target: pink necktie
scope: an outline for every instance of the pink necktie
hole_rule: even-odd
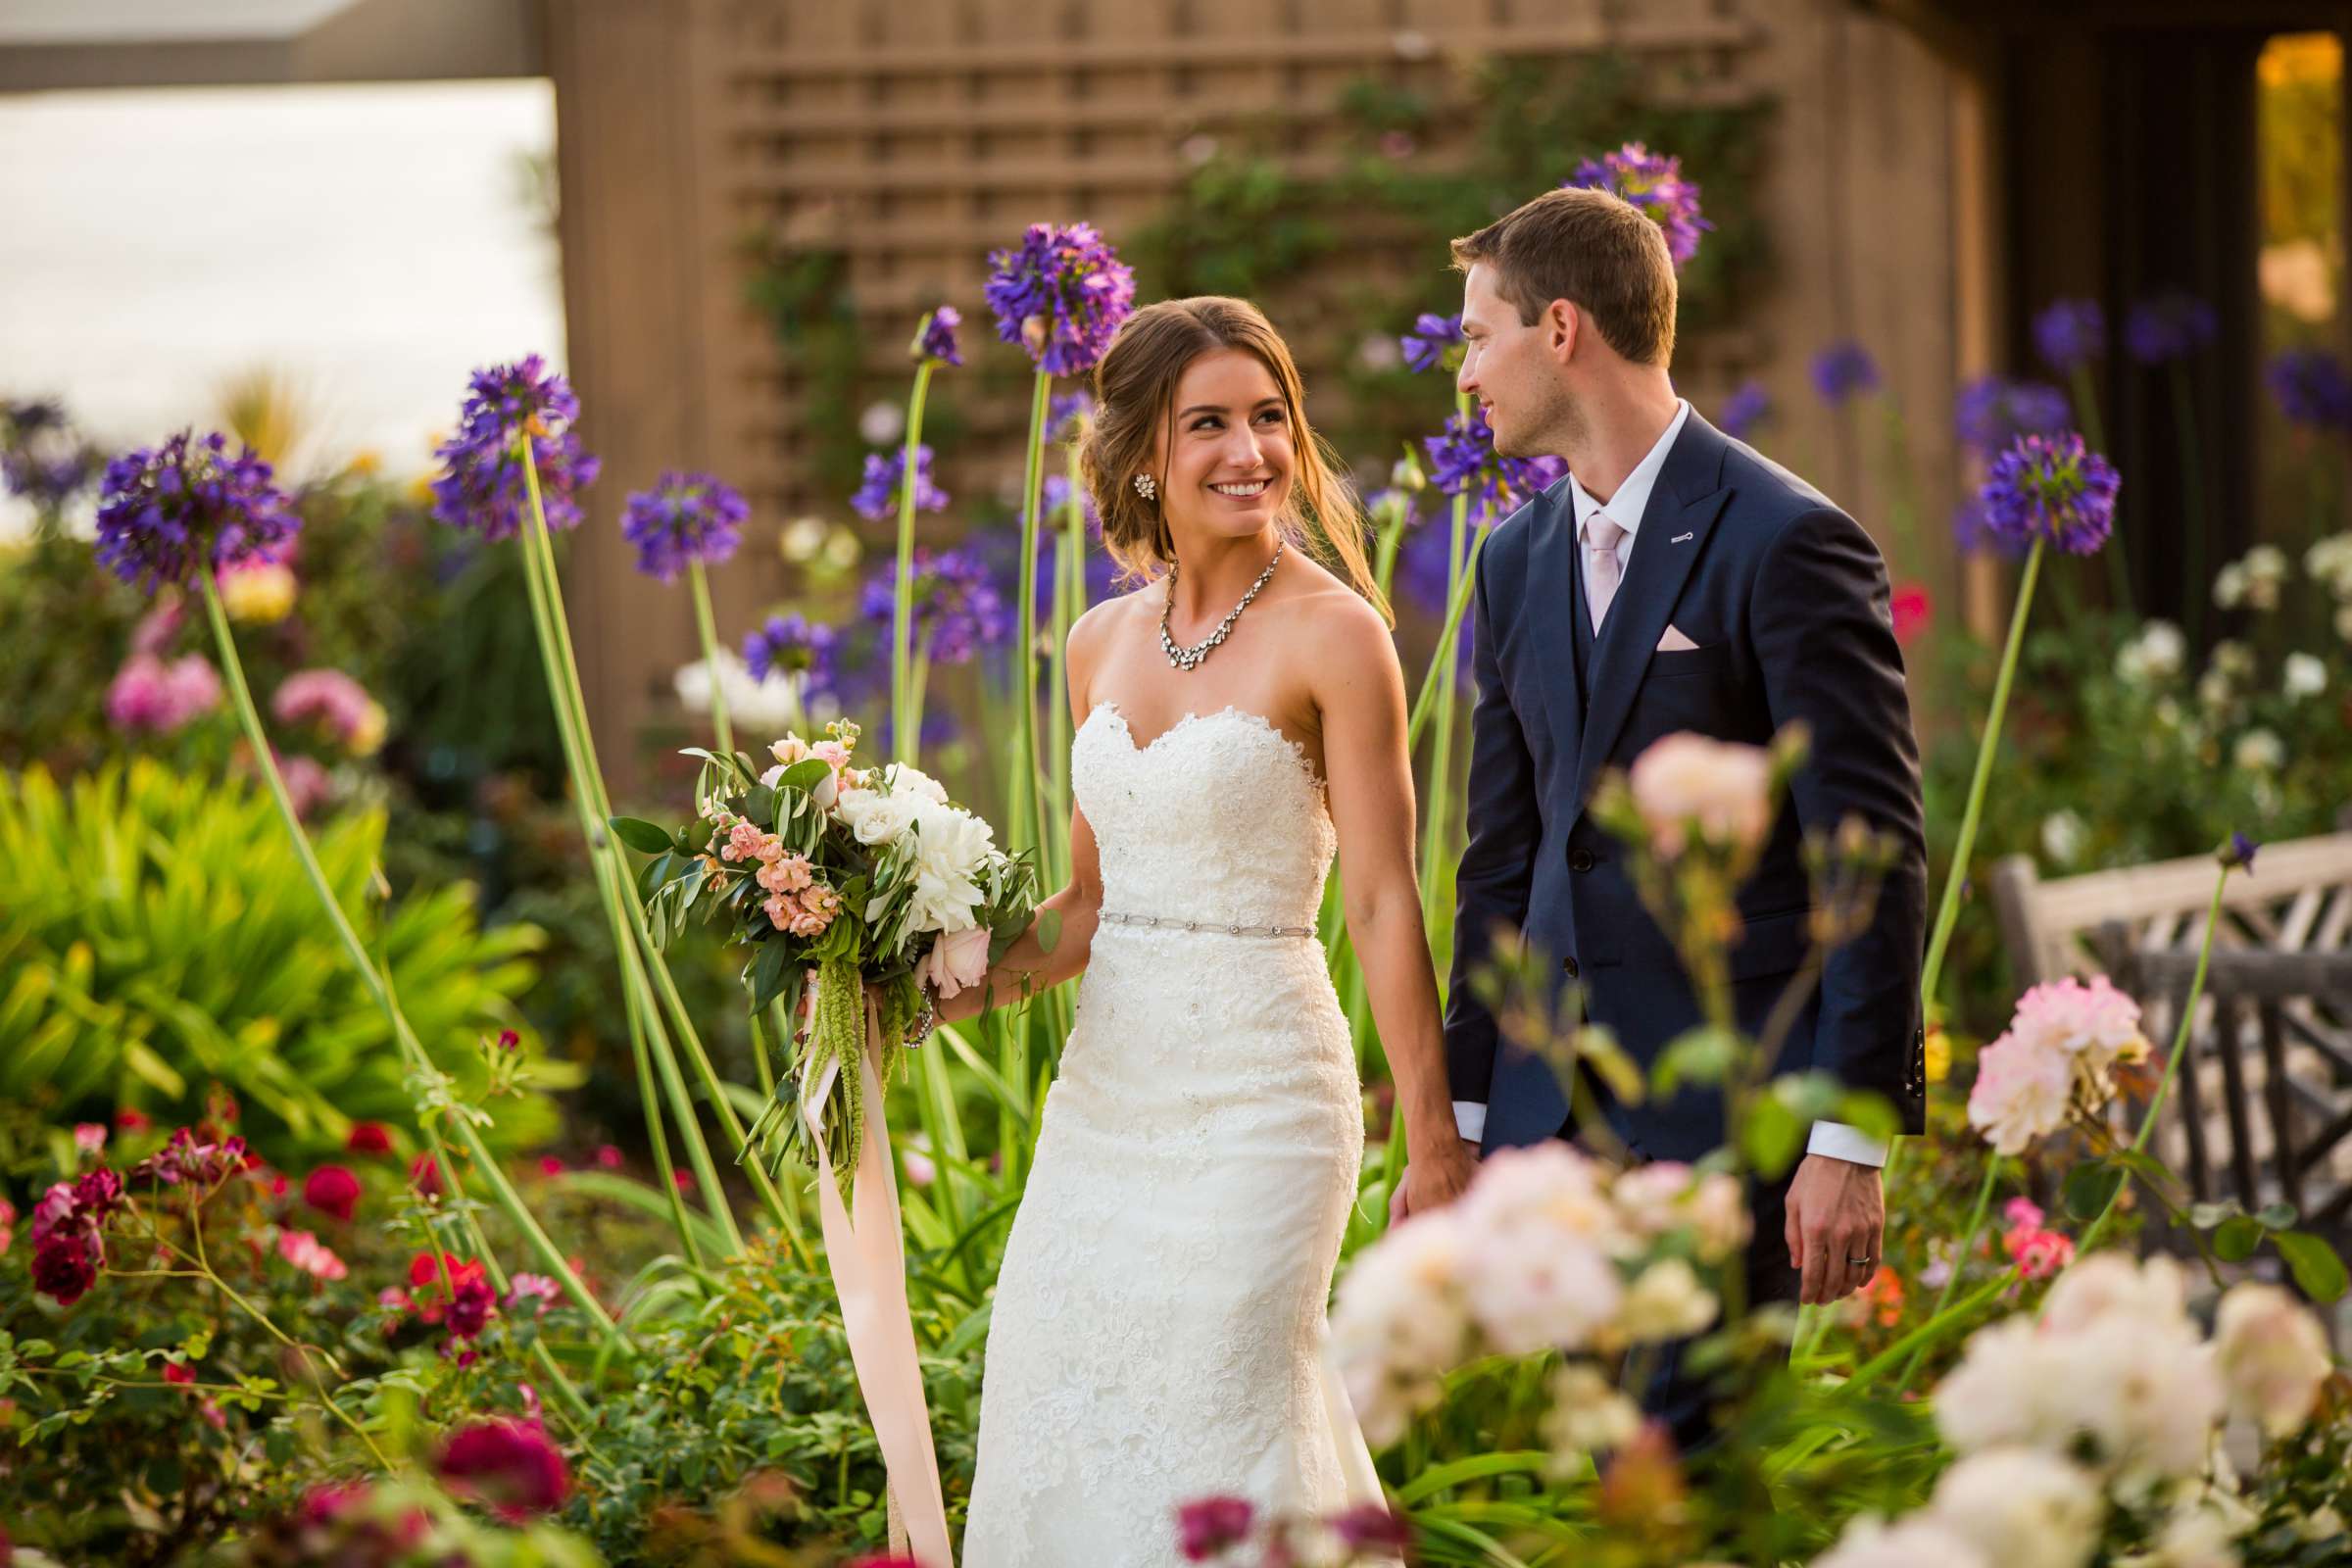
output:
[[[1599,630],[1619,583],[1620,571],[1617,549],[1627,532],[1603,513],[1593,513],[1584,525],[1587,554],[1587,595],[1595,633]]]

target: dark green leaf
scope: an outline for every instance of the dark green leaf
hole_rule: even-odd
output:
[[[2318,1236],[2298,1231],[2280,1231],[2274,1237],[2275,1244],[2287,1264],[2298,1286],[2314,1300],[2332,1303],[2343,1296],[2347,1287],[2347,1272],[2342,1260],[2328,1244]]]
[[[2213,1243],[2215,1254],[2225,1262],[2240,1262],[2251,1255],[2260,1244],[2265,1229],[2258,1221],[2246,1215],[2234,1215],[2224,1221],[2214,1232]]]
[[[2115,1198],[2125,1178],[2124,1170],[2103,1161],[2092,1161],[2076,1167],[2068,1173],[2063,1186],[2063,1201],[2067,1212],[2079,1221],[2089,1222],[2104,1212]]]
[[[609,819],[612,831],[627,847],[645,854],[661,854],[670,847],[670,839],[668,833],[652,823],[640,819],[615,815]]]

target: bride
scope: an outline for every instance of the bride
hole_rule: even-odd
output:
[[[952,1021],[1084,974],[996,1291],[986,1359],[964,1568],[1137,1568],[1180,1562],[1175,1508],[1187,1498],[1238,1494],[1263,1509],[1327,1514],[1381,1497],[1364,1441],[1323,1352],[1326,1303],[1364,1149],[1363,1108],[1350,1039],[1314,929],[1334,850],[1340,856],[1346,919],[1403,1104],[1413,1211],[1446,1202],[1468,1184],[1476,1161],[1450,1111],[1437,992],[1416,891],[1404,687],[1386,610],[1363,557],[1353,501],[1301,417],[1301,385],[1287,346],[1253,305],[1210,296],[1157,304],[1131,318],[1098,367],[1096,425],[1081,457],[1110,552],[1148,586],[1093,609],[1070,629],[1066,664],[1073,716],[1071,881],[1044,905],[1061,920],[1050,954],[1033,926],[976,987],[938,1004]],[[1320,518],[1336,572],[1308,557]]]

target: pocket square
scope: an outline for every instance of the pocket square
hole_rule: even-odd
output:
[[[1671,652],[1694,650],[1699,646],[1670,623],[1656,646],[1656,652]]]

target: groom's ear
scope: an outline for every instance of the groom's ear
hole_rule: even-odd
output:
[[[1546,306],[1544,322],[1548,348],[1556,360],[1564,365],[1574,353],[1585,323],[1583,314],[1575,304],[1565,299],[1555,299]]]

